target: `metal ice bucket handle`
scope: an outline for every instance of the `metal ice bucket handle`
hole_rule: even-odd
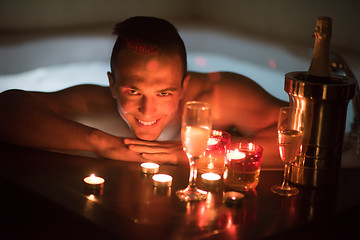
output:
[[[357,80],[355,76],[347,63],[340,55],[335,53],[331,53],[330,56],[330,66],[331,72],[335,74],[344,76],[355,79],[357,83]],[[352,129],[351,129],[354,134],[360,135],[360,92],[358,83],[355,90],[355,94],[352,100],[352,105],[354,112],[354,120],[352,124]]]

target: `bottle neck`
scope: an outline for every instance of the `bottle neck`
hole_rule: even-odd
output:
[[[330,40],[332,33],[332,22],[331,18],[327,17],[318,17],[314,31],[315,41],[313,55],[310,66],[308,72],[309,76],[313,76],[323,78],[330,78],[329,52]]]
[[[330,43],[329,39],[325,38],[320,38],[316,37],[315,40],[313,55],[310,66],[308,71],[309,75],[322,78],[326,78],[330,77],[330,73],[329,52],[329,47]]]

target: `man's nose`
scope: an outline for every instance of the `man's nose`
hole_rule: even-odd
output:
[[[143,115],[148,116],[149,116],[156,112],[156,108],[157,108],[156,104],[156,100],[154,98],[148,97],[143,96],[141,100],[140,107],[139,105],[139,110]]]

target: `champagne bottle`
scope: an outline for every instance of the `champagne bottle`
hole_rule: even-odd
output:
[[[332,32],[332,18],[322,16],[317,18],[316,26],[314,32],[315,41],[314,46],[313,54],[308,72],[307,81],[311,82],[324,83],[331,83],[330,71],[329,54],[330,40]]]

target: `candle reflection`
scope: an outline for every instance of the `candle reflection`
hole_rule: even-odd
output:
[[[249,191],[249,193],[245,193],[244,202],[240,208],[235,208],[227,207],[222,201],[223,194],[208,192],[206,200],[201,202],[187,202],[185,206],[185,223],[187,226],[191,226],[191,232],[183,232],[190,228],[184,228],[182,232],[182,236],[190,236],[195,231],[211,231],[211,233],[216,235],[218,230],[222,231],[221,236],[232,237],[235,239],[242,234],[238,232],[243,229],[243,226],[251,225],[256,221],[257,201],[256,191]],[[193,228],[196,227],[196,230]],[[181,236],[174,236],[177,237]]]
[[[156,195],[168,196],[169,198],[171,195],[171,187],[165,187],[167,188],[159,187],[154,187],[153,193]]]
[[[242,208],[243,209],[242,216],[242,222],[244,223],[248,223],[255,222],[257,217],[257,205],[258,201],[257,194],[258,196],[256,189],[250,189],[252,190],[248,190],[243,194],[245,195]]]
[[[206,200],[201,202],[195,202],[197,203],[191,202],[187,203],[186,208],[186,225],[196,226],[203,231],[205,229],[223,227],[224,223],[218,220],[224,217],[219,216],[224,214],[221,199],[218,194],[215,194],[208,191]]]
[[[91,194],[86,197],[87,199],[86,203],[85,203],[83,211],[85,216],[91,218],[95,217],[96,214],[95,207],[97,200],[96,196],[93,194]]]
[[[95,201],[96,199],[95,195],[94,194],[90,194],[87,198],[92,201]]]
[[[171,194],[171,187],[161,188],[154,186],[154,182],[152,178],[141,178],[141,181],[129,187],[128,191],[131,193],[132,192],[131,188],[136,187],[137,189],[136,194],[132,195],[128,197],[120,197],[122,201],[126,201],[127,208],[122,211],[127,211],[127,213],[135,223],[142,224],[149,224],[162,225],[168,223],[171,216],[169,214],[171,206],[170,207],[169,197]]]

